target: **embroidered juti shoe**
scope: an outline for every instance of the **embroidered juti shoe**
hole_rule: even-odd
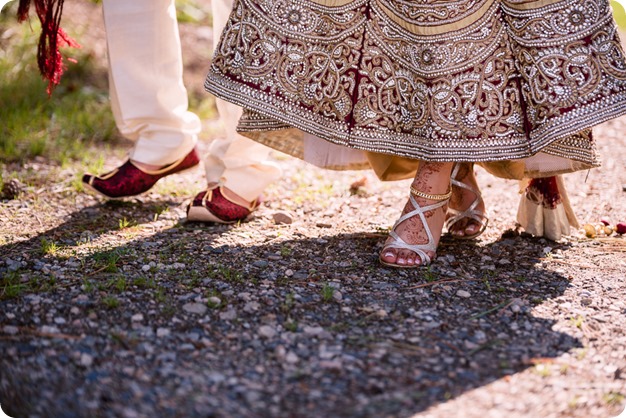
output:
[[[196,195],[192,203],[188,206],[187,213],[187,221],[208,222],[230,224],[245,220],[260,204],[257,198],[247,206],[242,205],[231,200],[225,195],[222,186],[216,185]]]
[[[147,191],[155,185],[161,178],[190,169],[198,165],[200,159],[195,148],[184,157],[173,163],[156,170],[147,170],[139,168],[129,159],[119,167],[107,173],[100,176],[96,176],[88,173],[83,176],[82,180],[84,185],[89,189],[109,199],[119,199],[138,195]]]

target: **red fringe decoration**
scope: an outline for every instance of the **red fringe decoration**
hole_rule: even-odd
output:
[[[37,55],[38,67],[43,78],[48,81],[47,93],[51,94],[55,86],[59,84],[62,75],[65,69],[59,48],[65,46],[80,48],[80,45],[65,33],[60,24],[64,0],[33,0],[37,15],[41,23],[42,31],[39,39]],[[28,19],[31,0],[19,0],[18,13],[18,21],[22,22]]]
[[[554,177],[538,178],[533,178],[529,183],[527,189],[533,189],[539,193],[543,196],[542,205],[545,207],[554,209],[561,201],[561,197],[558,186],[557,178],[553,176]]]

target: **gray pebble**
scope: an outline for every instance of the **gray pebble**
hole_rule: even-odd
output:
[[[91,366],[93,363],[93,356],[90,356],[92,355],[86,353],[82,353],[80,357],[80,364],[85,367],[91,367]]]
[[[260,337],[268,339],[271,339],[275,337],[277,333],[274,327],[268,325],[264,325],[259,328],[259,329],[258,333]]]
[[[279,225],[284,224],[292,224],[293,222],[293,217],[289,214],[285,212],[277,212],[272,215],[273,221],[274,219],[275,224]]]
[[[208,309],[206,305],[205,304],[197,303],[188,303],[184,305],[183,306],[183,310],[188,313],[197,314],[201,315],[206,313]]]
[[[143,314],[139,313],[138,314],[134,314],[131,318],[131,321],[135,322],[139,322],[143,321],[144,317]]]
[[[15,326],[7,325],[3,327],[3,332],[8,335],[15,335],[19,332],[19,328]]]
[[[230,309],[224,312],[221,312],[219,316],[221,320],[225,320],[228,321],[233,320],[237,318],[237,312],[235,309],[231,308]]]
[[[170,329],[166,328],[157,328],[156,335],[156,336],[160,338],[169,336],[171,332]]]

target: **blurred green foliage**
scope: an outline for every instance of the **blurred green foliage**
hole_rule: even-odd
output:
[[[621,30],[626,31],[626,0],[611,0],[610,2],[613,9],[613,14],[618,26]]]
[[[46,83],[42,80],[37,67],[36,53],[38,36],[40,29],[38,19],[31,19],[29,24],[17,24],[15,17],[17,2],[11,2],[0,15],[0,101],[0,162],[23,161],[39,155],[61,163],[74,159],[83,159],[86,153],[86,145],[118,138],[110,109],[106,87],[106,72],[95,64],[93,57],[86,51],[79,49],[71,50],[76,63],[68,63],[61,83],[50,97],[46,93]]]

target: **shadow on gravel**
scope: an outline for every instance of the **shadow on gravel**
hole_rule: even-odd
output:
[[[178,202],[165,200],[148,202],[134,201],[116,201],[112,200],[95,205],[82,208],[73,213],[59,226],[39,234],[28,240],[7,244],[0,247],[0,253],[4,258],[22,254],[32,256],[45,256],[42,245],[43,241],[52,241],[57,242],[59,246],[75,246],[97,240],[100,236],[109,232],[122,229],[127,221],[133,224],[152,222],[162,214],[167,212],[172,208],[178,206]]]
[[[485,245],[458,244],[444,238],[441,257],[430,269],[394,270],[381,268],[375,261],[383,239],[378,233],[282,238],[280,233],[254,245],[254,224],[234,228],[180,224],[172,229],[107,250],[120,256],[107,265],[89,256],[72,260],[46,255],[45,264],[61,267],[44,269],[33,253],[41,238],[0,248],[4,254],[23,254],[18,271],[11,272],[22,282],[55,280],[49,288],[25,291],[0,301],[5,316],[0,319],[0,402],[9,414],[61,416],[336,416],[407,417],[459,395],[581,346],[577,339],[552,329],[554,321],[533,315],[532,307],[562,294],[569,284],[567,277],[543,268],[539,259],[545,243],[516,236]],[[85,209],[45,236],[76,242],[82,228],[97,235],[116,228],[123,209],[102,207]],[[152,216],[157,207],[130,207],[134,219]]]

